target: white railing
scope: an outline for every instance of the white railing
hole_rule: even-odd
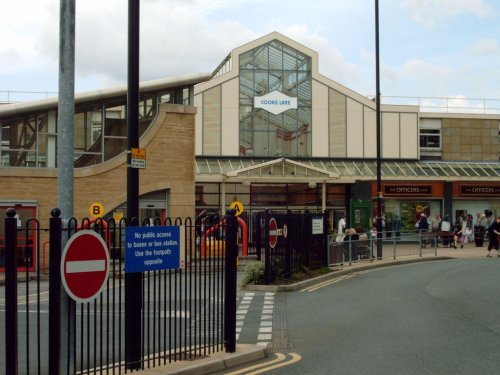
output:
[[[399,105],[415,105],[419,107],[420,112],[445,113],[458,113],[481,114],[500,114],[500,99],[486,99],[468,98],[460,96],[454,97],[422,97],[400,96],[382,96],[381,99],[382,104]]]
[[[4,90],[0,90],[0,104],[5,104],[23,102],[35,100],[45,99],[51,97],[57,96],[57,92],[41,91],[26,91]]]

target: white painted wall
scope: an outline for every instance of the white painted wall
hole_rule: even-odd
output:
[[[400,140],[399,117],[399,113],[390,113],[382,112],[382,150],[381,154],[382,158],[399,158],[400,152]]]
[[[351,99],[347,97],[347,157],[352,158],[362,158],[363,156],[364,135],[363,126],[363,105],[360,103]]]
[[[376,158],[377,147],[376,144],[376,111],[372,109],[365,106],[364,109],[364,158]]]
[[[329,150],[328,117],[328,87],[312,79],[312,157],[328,157]]]
[[[418,146],[419,142],[418,125],[418,121],[417,114],[402,113],[400,117],[401,122],[400,127],[401,137],[400,135],[401,143],[401,158],[406,159],[414,159],[418,158]]]
[[[202,146],[203,124],[203,107],[202,103],[203,103],[202,97],[203,93],[201,93],[194,96],[194,105],[197,109],[195,120],[195,155],[202,155]]]
[[[221,138],[222,142],[221,147],[222,155],[227,156],[239,156],[239,84],[238,79],[233,79],[222,84],[222,111]]]

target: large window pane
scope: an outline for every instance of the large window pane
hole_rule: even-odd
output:
[[[279,41],[275,40],[265,45],[259,47],[240,56],[240,62],[247,70],[240,71],[240,155],[269,157],[290,156],[311,156],[311,139],[310,135],[311,121],[311,86],[310,57],[302,54],[293,48],[285,45]],[[262,109],[253,108],[253,96],[262,96],[276,90],[289,96],[298,98],[299,109],[290,109],[277,115],[272,114]],[[254,65],[244,63],[245,59],[249,60],[252,54]]]

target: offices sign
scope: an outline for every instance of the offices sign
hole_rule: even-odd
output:
[[[297,109],[297,97],[290,97],[276,90],[263,96],[258,97],[254,97],[254,108],[261,108],[275,115],[277,115],[289,109]]]
[[[386,185],[384,187],[384,196],[432,196],[432,185],[414,185],[410,186]]]
[[[470,185],[460,184],[460,196],[488,197],[500,197],[500,185]]]

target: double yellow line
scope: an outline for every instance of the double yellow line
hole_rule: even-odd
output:
[[[301,356],[296,353],[290,353],[286,354],[282,353],[275,353],[276,358],[270,361],[263,363],[258,364],[248,367],[232,372],[225,374],[228,375],[243,375],[241,374],[250,375],[255,375],[265,373],[272,370],[293,364],[301,360]]]
[[[355,274],[350,274],[352,275],[347,275],[343,276],[330,280],[317,284],[301,289],[299,292],[313,292],[321,288],[329,286],[335,284],[344,280],[346,280],[355,276]]]

